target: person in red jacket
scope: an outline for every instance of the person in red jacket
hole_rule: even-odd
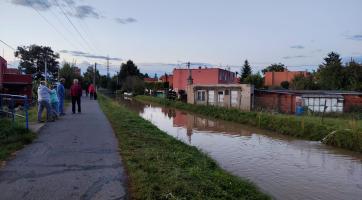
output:
[[[78,109],[78,113],[81,113],[81,101],[82,89],[79,83],[78,79],[74,79],[73,82],[73,84],[70,89],[70,92],[72,100],[72,113],[75,114],[75,105],[77,102]]]
[[[88,91],[90,95],[90,99],[94,98],[95,100],[94,96],[95,97],[94,95],[95,93],[95,89],[93,85],[94,84],[90,84],[88,88]]]

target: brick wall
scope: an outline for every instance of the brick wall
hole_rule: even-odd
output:
[[[2,89],[3,85],[4,74],[6,70],[7,64],[6,60],[1,57],[0,58],[0,89]]]
[[[350,112],[351,108],[354,106],[358,106],[362,107],[362,96],[360,95],[343,95],[344,99],[344,103],[343,110],[345,112]]]
[[[275,111],[283,113],[294,113],[296,108],[295,107],[295,95],[291,94],[287,94],[273,93],[257,91],[255,93],[255,98],[254,105],[255,109],[259,110],[259,109],[271,111]]]

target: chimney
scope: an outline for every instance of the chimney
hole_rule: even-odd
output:
[[[190,67],[190,62],[187,63],[187,64],[189,71],[189,76],[187,80],[188,85],[192,85],[193,83],[192,73]]]

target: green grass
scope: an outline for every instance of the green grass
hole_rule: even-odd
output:
[[[223,170],[210,158],[196,148],[185,144],[163,132],[146,120],[137,115],[115,101],[105,96],[99,95],[99,102],[102,109],[110,121],[119,140],[120,152],[129,175],[131,199],[209,199],[269,199],[269,197],[258,190],[253,184],[238,177],[231,175]]]
[[[362,120],[338,118],[325,118],[322,123],[321,118],[313,116],[298,116],[282,114],[276,114],[261,112],[245,112],[235,109],[229,109],[220,107],[196,105],[187,104],[178,101],[174,101],[148,96],[137,96],[136,99],[142,101],[158,103],[159,104],[185,110],[219,119],[250,125],[288,135],[294,136],[299,138],[317,141],[321,140],[334,131],[348,129],[354,134],[353,141],[348,134],[338,137],[332,137],[327,141],[326,139],[324,143],[331,145],[357,151],[362,152],[362,140]],[[351,145],[345,143],[350,140],[355,144]]]
[[[25,129],[25,127],[16,123],[14,125],[10,120],[6,119],[0,119],[0,161],[2,161],[6,159],[15,151],[20,149],[25,145],[31,143],[35,138],[35,134]]]

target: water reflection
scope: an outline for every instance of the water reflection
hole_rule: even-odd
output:
[[[256,184],[264,191],[279,199],[362,199],[362,158],[361,154],[330,147],[319,143],[293,139],[289,137],[233,123],[207,118],[182,111],[153,105],[146,105],[133,101],[123,102],[123,104],[139,113],[144,118],[150,121],[160,129],[188,144],[196,146],[206,152],[219,163],[221,167],[236,175],[249,179]]]

